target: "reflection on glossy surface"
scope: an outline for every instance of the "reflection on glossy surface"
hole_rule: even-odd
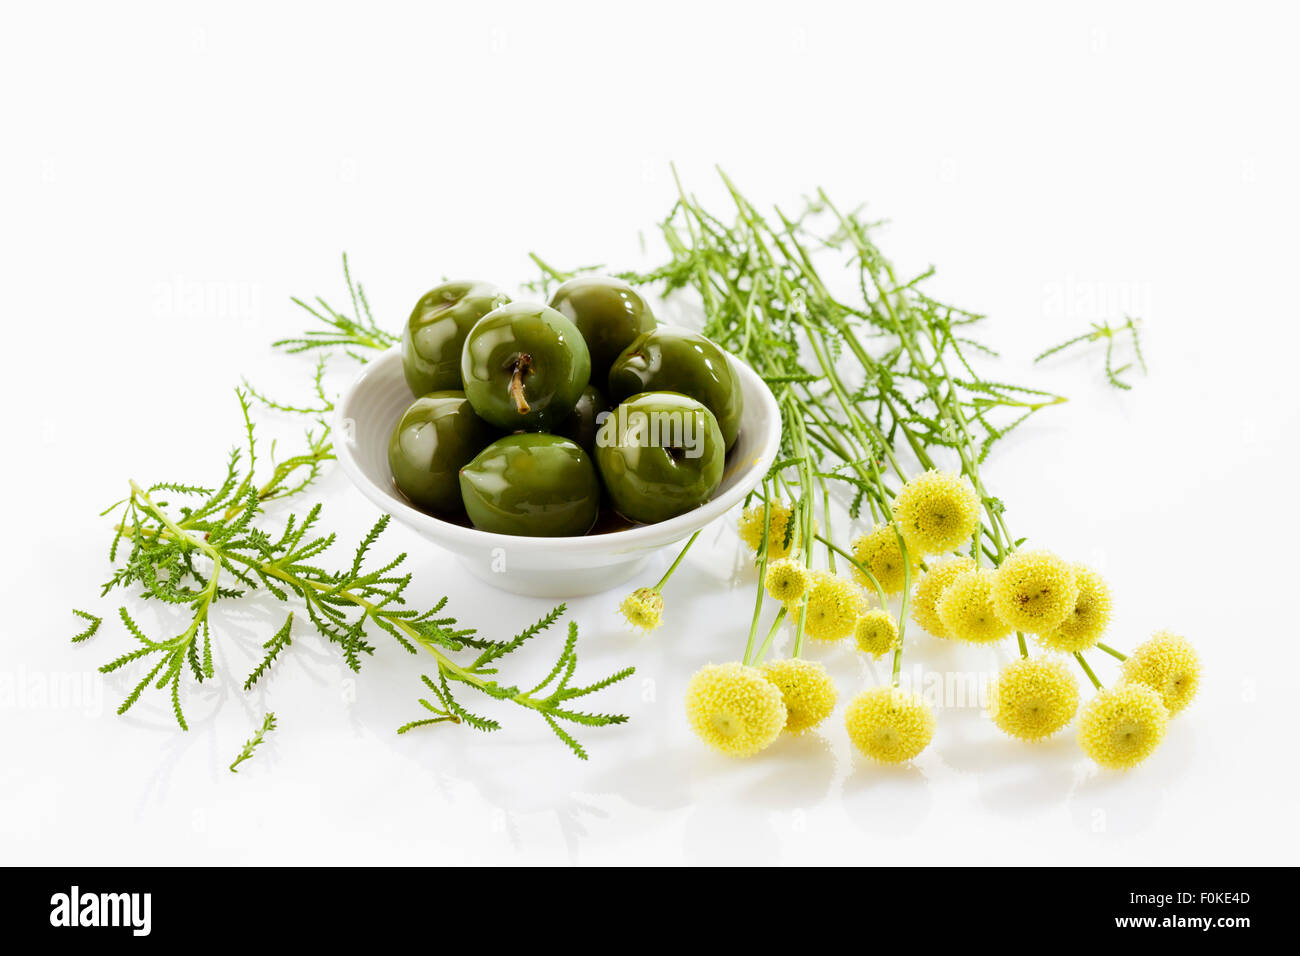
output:
[[[590,457],[574,442],[557,436],[531,433],[506,436],[486,448],[461,470],[460,485],[465,508],[475,528],[502,534],[555,537],[586,534],[596,520],[600,505],[600,486]]]
[[[649,392],[629,399],[607,417],[597,437],[596,460],[607,490],[618,511],[632,520],[650,523],[666,520],[706,503],[722,481],[725,451],[716,419],[702,404],[683,395],[666,392]]]
[[[616,403],[640,392],[665,391],[682,393],[704,404],[716,417],[727,449],[732,447],[738,434],[743,407],[743,397],[739,379],[722,350],[702,335],[685,329],[663,326],[640,336],[616,359],[609,373],[609,399]]]
[[[655,328],[656,322],[651,310],[636,290],[623,281],[607,276],[586,275],[570,279],[560,285],[551,296],[550,305],[571,320],[583,336],[590,352],[592,378],[603,385],[613,362],[638,336]]]
[[[403,414],[392,431],[388,448],[389,466],[398,488],[416,505],[426,510],[454,516],[463,511],[459,486],[459,471],[498,434],[474,413],[463,392],[446,390],[433,392],[414,401]]]
[[[572,413],[590,378],[590,358],[583,337],[567,318],[545,305],[512,302],[486,315],[469,331],[461,356],[461,372],[467,397],[480,416],[502,429],[538,431],[559,425]]]
[[[468,332],[477,321],[492,310],[509,301],[509,297],[489,283],[477,281],[457,281],[439,285],[420,298],[403,329],[402,344],[403,373],[412,393],[419,396],[435,390],[462,388],[460,365],[462,347]]]
[[[610,409],[602,393],[594,385],[588,385],[583,391],[573,411],[553,432],[574,441],[590,454],[594,453],[596,435],[599,425],[599,416]]]

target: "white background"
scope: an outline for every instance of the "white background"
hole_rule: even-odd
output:
[[[1295,863],[1296,565],[1296,231],[1300,195],[1294,14],[1280,5],[802,4],[682,4],[223,4],[204,15],[165,4],[8,6],[0,30],[0,256],[4,277],[4,648],[0,666],[0,860],[37,863],[454,862]],[[623,590],[572,602],[587,676],[633,662],[638,675],[600,700],[633,721],[583,735],[593,759],[577,762],[528,714],[506,713],[507,730],[491,737],[444,726],[397,737],[393,728],[417,714],[419,662],[386,643],[356,678],[305,628],[266,684],[249,698],[236,690],[279,618],[254,604],[218,631],[219,688],[186,695],[194,729],[183,735],[155,696],[121,719],[112,713],[130,681],[94,671],[128,646],[113,598],[98,600],[110,530],[95,512],[123,494],[127,479],[214,481],[238,432],[232,388],[242,374],[282,393],[300,387],[309,364],[270,353],[269,340],[303,328],[290,294],[344,301],[337,255],[346,249],[383,322],[396,330],[417,296],[445,275],[474,275],[511,285],[532,277],[529,249],[562,264],[644,265],[637,244],[672,203],[670,159],[704,200],[717,203],[716,162],[761,203],[791,206],[816,185],[894,222],[881,242],[906,271],[937,264],[934,292],[993,316],[985,335],[1007,353],[1001,377],[1040,383],[1071,396],[1000,447],[986,474],[1016,533],[1103,568],[1117,591],[1114,643],[1130,648],[1159,626],[1184,632],[1204,653],[1204,690],[1148,765],[1124,775],[1096,772],[1071,738],[1031,748],[1004,739],[974,707],[943,709],[934,745],[908,769],[880,769],[851,754],[838,711],[818,737],[783,742],[748,763],[718,758],[689,735],[680,704],[685,679],[704,662],[740,656],[754,587],[729,520],[709,529],[668,591],[665,627],[648,640],[626,633],[613,613]],[[547,603],[488,591],[443,554],[394,527],[382,549],[408,549],[420,597],[450,593],[452,613],[497,636],[544,612]],[[1144,317],[1151,373],[1126,394],[1105,387],[1097,353],[1030,369],[1039,348],[1126,310]],[[953,648],[916,632],[904,668],[992,673],[998,655]],[[335,472],[319,488],[329,524],[354,537],[377,513]],[[820,651],[846,698],[880,675],[845,649]],[[225,768],[267,708],[282,726],[237,776]],[[105,615],[100,635],[73,648],[73,605]],[[144,609],[139,616],[155,634],[174,633],[179,619]]]

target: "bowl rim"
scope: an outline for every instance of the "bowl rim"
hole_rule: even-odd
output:
[[[394,346],[369,361],[341,393],[334,412],[335,453],[342,470],[363,495],[385,513],[451,547],[492,549],[497,548],[534,551],[559,550],[572,554],[630,550],[664,545],[702,528],[740,503],[767,473],[779,452],[781,421],[778,405],[768,385],[751,367],[728,351],[727,358],[741,379],[746,402],[756,396],[761,405],[759,448],[748,462],[727,465],[742,470],[734,485],[698,507],[668,520],[595,535],[546,537],[542,536],[518,536],[489,532],[443,520],[427,513],[396,496],[398,492],[380,486],[367,475],[356,458],[357,446],[350,410],[371,380],[390,371],[389,366],[401,362],[400,346]]]

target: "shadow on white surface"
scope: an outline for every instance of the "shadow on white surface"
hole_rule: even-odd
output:
[[[841,797],[844,810],[855,827],[868,835],[893,837],[904,836],[918,831],[930,817],[933,800],[930,783],[925,773],[917,765],[885,766],[877,764],[854,753],[851,771],[843,783]]]

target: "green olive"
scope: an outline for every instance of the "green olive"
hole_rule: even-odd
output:
[[[471,327],[488,312],[509,301],[509,297],[488,283],[476,281],[456,281],[437,286],[419,299],[403,330],[401,349],[404,375],[413,394],[420,396],[432,391],[462,388],[460,362],[463,343]]]
[[[445,390],[430,393],[415,400],[405,411],[393,429],[388,448],[389,466],[397,486],[408,499],[421,508],[449,515],[464,513],[458,478],[460,470],[498,434],[473,411],[463,392]]]
[[[607,276],[585,275],[567,280],[554,291],[549,305],[570,319],[582,335],[590,351],[592,379],[603,384],[614,361],[639,335],[656,327],[657,323],[650,309],[638,292],[626,282]]]
[[[663,521],[693,509],[709,500],[721,483],[725,460],[723,439],[715,417],[704,404],[679,393],[659,391],[639,394],[621,404],[607,416],[597,436],[596,460],[600,475],[617,510],[628,519],[648,523]]]
[[[460,489],[467,513],[476,528],[502,534],[551,537],[584,535],[597,520],[602,491],[591,458],[573,441],[549,434],[524,433],[501,438],[484,449],[460,471]]]
[[[574,324],[554,309],[534,303],[509,303],[480,318],[467,335],[460,362],[466,395],[478,414],[487,421],[506,430],[543,431],[564,421],[573,411],[590,378],[590,359],[586,344]]]
[[[596,435],[601,421],[600,416],[609,410],[609,406],[601,392],[592,385],[588,385],[584,390],[570,416],[554,429],[553,433],[574,441],[590,454],[594,452]]]
[[[715,415],[727,449],[732,447],[738,435],[743,406],[743,396],[739,379],[723,351],[708,339],[696,332],[668,326],[661,326],[638,337],[614,362],[609,375],[609,399],[618,403],[628,396],[650,391],[670,391],[685,394],[704,404]]]

